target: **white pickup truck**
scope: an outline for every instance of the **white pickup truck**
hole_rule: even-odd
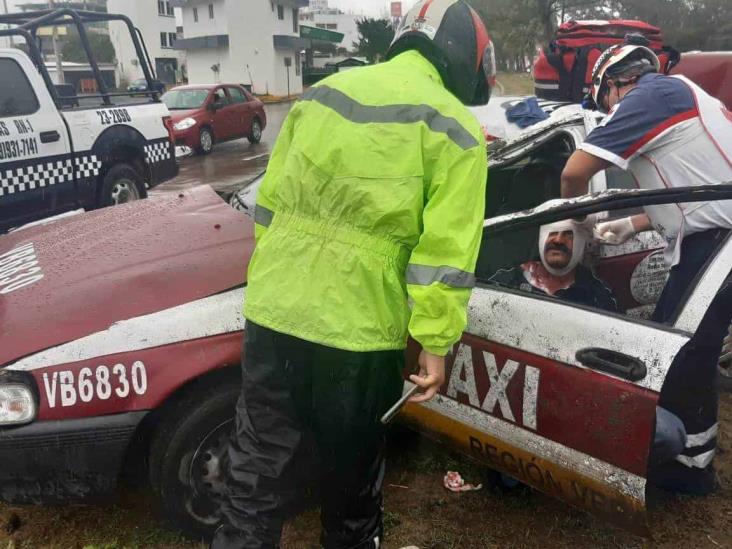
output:
[[[61,9],[0,16],[0,22],[11,27],[0,31],[0,36],[24,38],[27,53],[18,48],[0,49],[0,208],[0,232],[33,221],[72,210],[105,207],[146,197],[147,189],[178,175],[168,109],[161,101],[144,45],[131,21],[123,16]],[[120,93],[109,90],[86,38],[85,25],[103,21],[117,21],[129,29],[149,91]],[[52,81],[37,42],[36,31],[52,23],[75,27],[85,48],[96,89],[92,94],[80,95],[74,84],[55,85]]]

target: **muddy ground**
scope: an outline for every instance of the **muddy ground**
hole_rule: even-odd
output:
[[[716,462],[722,489],[713,496],[701,499],[680,497],[658,501],[653,504],[649,519],[654,540],[645,540],[611,527],[548,497],[525,488],[504,492],[495,487],[487,487],[477,493],[451,494],[442,487],[441,480],[445,470],[459,470],[471,482],[489,481],[490,474],[484,469],[417,436],[398,433],[392,437],[390,466],[385,488],[386,502],[386,548],[416,545],[422,549],[477,548],[609,548],[732,548],[732,393],[722,397],[720,447]],[[55,508],[0,506],[0,549],[20,548],[91,549],[153,548],[162,549],[204,549],[205,545],[187,540],[167,529],[149,493],[143,490],[124,488],[114,504]],[[316,508],[309,508],[287,524],[283,549],[316,548],[318,539],[318,517]]]

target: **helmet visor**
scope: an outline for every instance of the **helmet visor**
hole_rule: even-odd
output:
[[[492,41],[489,41],[483,53],[482,60],[482,66],[487,85],[491,89],[495,86],[496,80],[496,69],[495,50]]]

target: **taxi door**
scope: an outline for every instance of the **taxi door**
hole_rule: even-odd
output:
[[[0,91],[0,231],[62,210],[73,205],[75,198],[73,168],[67,131],[61,116],[50,96],[41,77],[27,56],[19,50],[5,50],[0,57],[0,71],[3,81]]]
[[[488,465],[532,487],[636,533],[646,533],[645,496],[649,455],[654,439],[656,408],[666,375],[684,346],[688,343],[732,268],[732,237],[727,241],[699,277],[674,325],[662,325],[528,291],[522,282],[513,287],[490,282],[492,273],[477,272],[478,284],[470,299],[468,328],[447,361],[446,382],[440,395],[425,405],[407,405],[402,416],[406,423],[461,450]],[[618,207],[643,206],[645,192],[637,192],[620,202],[621,195],[566,201],[563,206],[510,215],[487,222],[480,254],[500,254],[495,237],[505,231],[537,233],[539,225]],[[727,194],[732,198],[732,186],[727,185]]]

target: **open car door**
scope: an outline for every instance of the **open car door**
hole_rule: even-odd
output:
[[[440,395],[425,405],[407,404],[401,418],[418,430],[453,445],[491,467],[541,491],[639,534],[647,534],[645,507],[650,455],[653,450],[658,404],[674,400],[664,397],[673,384],[686,383],[700,337],[708,339],[710,327],[725,332],[732,315],[732,238],[727,234],[700,272],[669,325],[532,293],[522,286],[512,287],[491,282],[492,272],[481,271],[481,265],[494,265],[479,259],[478,282],[470,300],[468,329],[447,360],[446,382]],[[651,191],[610,191],[487,221],[480,256],[501,254],[501,236],[537,232],[541,225],[595,213],[641,207],[652,204],[732,199],[732,185]],[[687,424],[686,448],[673,459],[676,466],[705,467],[712,461],[716,432],[713,428],[700,433]],[[694,372],[694,383],[714,387],[716,360],[712,370],[700,368]],[[407,381],[405,391],[413,385]]]

